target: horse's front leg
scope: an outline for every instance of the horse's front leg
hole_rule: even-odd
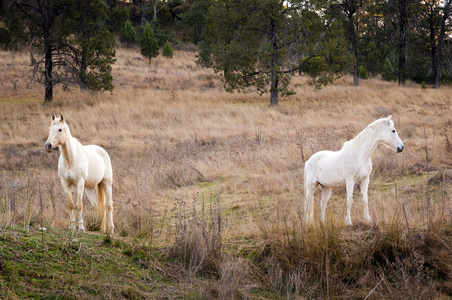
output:
[[[346,180],[346,184],[347,200],[347,206],[346,217],[345,221],[346,225],[352,225],[351,218],[351,209],[353,202],[353,192],[355,183],[353,179],[351,180]]]
[[[76,205],[78,216],[78,224],[79,222],[78,229],[80,231],[85,231],[84,223],[83,218],[83,204],[82,199],[83,201],[84,184],[84,180],[82,178],[77,184],[77,194]]]
[[[368,201],[368,194],[369,176],[368,176],[363,180],[362,181],[360,185],[360,188],[362,196],[362,200],[364,205],[363,210],[364,218],[369,222],[371,222],[371,219],[369,214]]]
[[[74,208],[74,203],[72,199],[71,188],[70,184],[69,184],[63,179],[61,179],[62,184],[64,192],[66,196],[68,201],[68,205],[70,221],[69,229],[71,230],[74,228],[76,219],[75,216]]]

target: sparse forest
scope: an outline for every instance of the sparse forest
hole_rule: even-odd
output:
[[[313,84],[320,88],[331,83],[344,74],[353,74],[353,86],[359,85],[359,69],[362,76],[381,76],[385,80],[397,80],[402,87],[409,80],[438,88],[442,84],[451,84],[452,74],[451,1],[362,1],[288,1],[270,0],[260,1],[240,0],[222,1],[202,0],[180,1],[90,1],[86,2],[58,0],[38,1],[3,0],[0,4],[2,12],[0,18],[0,45],[6,50],[30,49],[33,71],[30,80],[39,82],[45,86],[45,103],[53,100],[52,90],[55,85],[79,85],[82,89],[112,91],[111,65],[115,63],[114,39],[116,35],[128,47],[148,38],[150,29],[154,35],[152,43],[142,54],[150,60],[158,54],[154,47],[162,47],[167,40],[173,44],[192,43],[199,46],[198,65],[210,67],[222,76],[226,91],[270,93],[270,105],[278,105],[279,95],[286,96],[294,92],[289,79],[298,72],[311,75]]]
[[[452,299],[452,20],[451,1],[348,1],[206,0],[170,1],[0,0],[0,299]],[[363,214],[363,201],[357,187],[351,212],[354,225],[346,226],[346,189],[333,190],[323,224],[320,220],[320,191],[314,198],[314,224],[304,224],[304,162],[319,150],[338,150],[374,120],[391,116],[405,149],[400,154],[379,145],[372,156],[373,169],[368,190],[370,223]],[[98,144],[108,152],[113,170],[113,209],[115,232],[111,235],[101,233],[99,214],[84,197],[84,233],[69,229],[70,213],[58,173],[59,150],[47,153],[44,147],[53,114],[63,114],[73,136],[83,145]]]

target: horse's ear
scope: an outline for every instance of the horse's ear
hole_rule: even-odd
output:
[[[392,115],[389,115],[387,121],[389,123],[391,121]]]
[[[52,120],[53,122],[56,118],[55,114],[53,112],[52,116]]]
[[[64,122],[64,119],[63,114],[60,114],[60,118],[61,122]]]

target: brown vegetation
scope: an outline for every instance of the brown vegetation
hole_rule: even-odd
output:
[[[207,281],[180,278],[182,291],[185,284],[197,286],[198,295],[208,298],[247,298],[257,294],[267,297],[274,295],[291,298],[298,295],[310,298],[324,297],[386,299],[445,298],[452,295],[452,215],[450,170],[452,166],[451,137],[451,116],[452,93],[451,88],[423,89],[413,83],[402,89],[394,83],[374,79],[362,81],[359,87],[352,87],[352,78],[346,77],[320,91],[308,85],[303,77],[293,77],[297,94],[283,99],[277,108],[268,108],[268,96],[260,97],[254,94],[228,94],[222,88],[221,77],[194,64],[194,53],[177,51],[172,59],[157,57],[150,66],[135,50],[118,49],[114,67],[115,89],[113,93],[94,94],[73,89],[56,89],[54,104],[43,106],[43,88],[36,84],[28,85],[29,56],[20,53],[0,52],[0,152],[0,224],[11,226],[21,223],[41,227],[68,227],[68,212],[57,172],[58,152],[47,154],[43,146],[52,113],[64,113],[73,135],[84,144],[99,144],[110,153],[114,171],[114,186],[115,225],[118,239],[139,238],[168,250],[168,255],[192,276],[205,276]],[[405,150],[399,155],[380,145],[373,156],[374,169],[369,188],[369,206],[373,224],[363,224],[361,200],[357,192],[352,212],[353,227],[344,227],[345,191],[334,192],[327,208],[328,224],[307,229],[302,225],[303,205],[303,162],[316,151],[324,149],[337,150],[372,121],[392,113],[399,135],[405,144]],[[87,229],[96,230],[95,212],[86,204]],[[318,217],[318,194],[315,209]]]

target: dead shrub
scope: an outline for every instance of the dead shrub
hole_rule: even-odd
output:
[[[213,275],[217,276],[219,272],[222,251],[221,234],[221,221],[220,200],[218,194],[216,199],[211,195],[209,208],[206,212],[204,196],[200,201],[202,201],[201,215],[199,218],[196,208],[196,199],[194,199],[191,213],[187,212],[186,203],[183,199],[176,199],[177,203],[177,212],[175,228],[175,238],[174,245],[169,248],[169,255],[180,262],[189,273],[193,275],[200,274]],[[207,212],[210,216],[205,216]],[[215,200],[217,203],[211,203]]]

